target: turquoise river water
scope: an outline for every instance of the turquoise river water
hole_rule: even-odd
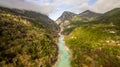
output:
[[[57,63],[56,62],[56,67],[70,67],[70,55],[65,45],[64,39],[64,35],[61,35],[59,32],[60,37],[59,38],[59,45],[58,43],[59,49],[59,55]]]

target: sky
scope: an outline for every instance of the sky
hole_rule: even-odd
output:
[[[43,14],[48,15],[51,19],[56,20],[64,11],[68,11],[72,12],[77,13],[77,14],[82,12],[86,10],[90,10],[98,13],[102,13],[106,12],[115,8],[120,8],[120,0],[0,0],[0,6],[2,6],[12,8],[16,8],[21,9],[30,10],[42,13]]]

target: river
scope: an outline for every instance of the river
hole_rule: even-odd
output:
[[[67,48],[66,48],[64,40],[64,34],[63,36],[60,32],[59,35],[60,35],[59,40],[58,46],[59,48],[59,55],[57,63],[56,62],[56,67],[70,67],[70,55]]]

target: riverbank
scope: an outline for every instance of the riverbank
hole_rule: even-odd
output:
[[[65,47],[64,37],[65,36],[60,33],[59,34],[60,35],[58,45],[59,50],[58,59],[56,63],[53,67],[70,67],[70,53],[68,48],[67,47],[66,45]]]

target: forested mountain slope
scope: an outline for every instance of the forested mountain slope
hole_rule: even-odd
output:
[[[103,14],[103,16],[99,17],[97,20],[84,23],[82,23],[78,26],[74,28],[76,29],[71,30],[71,32],[69,32],[69,35],[66,35],[65,40],[66,44],[69,48],[72,54],[72,61],[71,63],[72,67],[119,67],[120,63],[120,9],[118,8],[116,9],[114,9],[108,12]],[[67,30],[63,33],[67,33],[69,31]]]
[[[22,10],[16,9],[12,9],[8,8],[0,7],[0,67],[51,67],[55,62],[57,60],[58,50],[56,43],[58,41],[56,41],[58,36],[57,33],[59,28],[58,28],[57,24],[56,24],[50,19],[45,15],[31,11]]]

